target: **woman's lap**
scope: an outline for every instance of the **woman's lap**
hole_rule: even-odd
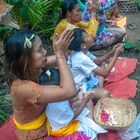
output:
[[[124,29],[119,28],[115,27],[117,28],[108,28],[104,31],[102,33],[98,34],[95,40],[94,39],[94,44],[89,50],[91,51],[98,50],[109,47],[121,42],[122,41],[124,36],[125,36],[126,32]]]

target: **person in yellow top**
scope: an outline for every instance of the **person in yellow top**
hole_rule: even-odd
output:
[[[99,31],[101,30],[100,25],[100,18],[97,14],[99,10],[99,6],[98,1],[93,4],[91,3],[88,4],[87,7],[90,14],[90,18],[87,22],[87,20],[83,20],[83,14],[81,13],[80,6],[78,2],[78,0],[64,0],[61,7],[62,13],[61,19],[57,26],[56,27],[54,33],[54,37],[55,35],[59,35],[67,28],[69,29],[80,28],[84,29],[87,33],[93,37],[93,44],[90,50],[96,50],[110,46],[111,46],[120,42],[121,42],[126,32],[124,30],[117,28],[110,28],[111,32],[114,32],[112,33],[111,33],[107,30]],[[87,16],[85,12],[85,17],[89,16],[88,15]]]
[[[77,1],[78,0],[64,0],[62,3],[62,18],[58,25],[56,27],[54,33],[54,35],[60,35],[66,28],[71,29],[77,28],[81,28],[83,29],[94,38],[96,38],[96,35],[98,28],[99,23],[97,19],[96,18],[96,13],[97,7],[92,10],[91,12],[91,16],[92,14],[90,21],[88,22],[82,22],[81,19],[81,14],[80,7]]]

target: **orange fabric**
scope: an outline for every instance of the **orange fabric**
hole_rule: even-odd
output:
[[[123,17],[119,18],[116,22],[117,27],[124,28],[125,28],[127,19],[127,17]]]
[[[27,80],[18,80],[20,79],[13,81],[11,88],[11,94],[14,113],[14,115],[18,123],[19,122],[21,124],[25,124],[29,122],[31,122],[40,116],[44,111],[46,104],[38,104],[36,99],[44,93],[44,86],[38,84],[34,82]],[[36,139],[48,135],[47,130],[45,122],[40,128],[33,130],[24,130],[16,129],[16,133],[19,139],[20,140],[26,140],[27,135],[29,140]]]
[[[137,91],[136,85],[137,87],[137,81],[135,80],[128,79],[127,77],[119,81],[115,82],[113,82],[104,86],[104,88],[106,88],[110,92],[112,97],[125,98],[134,97],[136,94],[136,89]]]
[[[14,81],[11,87],[11,91],[12,101],[14,111],[14,115],[16,119],[19,123],[26,123],[30,122],[36,118],[37,118],[44,112],[45,104],[37,104],[37,100],[36,99],[43,94],[44,87],[43,86],[31,81],[25,80],[17,80],[15,81]]]
[[[79,121],[78,120],[75,120],[71,121],[69,125],[56,131],[52,131],[52,134],[50,135],[57,137],[69,135],[75,133],[77,130],[79,125]]]
[[[121,57],[123,58],[119,58],[116,62],[114,66],[115,68],[115,70],[111,72],[110,73],[107,77],[106,79],[108,80],[108,83],[118,81],[126,77],[130,74],[134,72],[135,71],[138,60],[134,58],[133,58]]]
[[[116,62],[114,66],[114,70],[111,72],[110,73],[107,78],[108,82],[106,83],[104,87],[108,90],[109,90],[111,94],[113,97],[124,98],[134,97],[136,94],[137,87],[136,89],[137,82],[136,80],[132,80],[127,78],[127,76],[135,71],[137,63],[138,60],[134,58],[130,58],[124,57],[125,58],[121,57],[123,58],[119,58]]]
[[[44,112],[43,114],[36,119],[34,121],[23,124],[20,124],[20,123],[16,121],[15,117],[13,117],[13,120],[17,128],[23,130],[32,130],[40,128],[46,121],[47,120],[46,115]]]

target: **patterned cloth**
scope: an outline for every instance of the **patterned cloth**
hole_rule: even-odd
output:
[[[72,134],[67,136],[55,137],[47,137],[41,140],[90,140],[90,138],[85,135],[85,134],[77,132],[77,133]]]
[[[121,34],[117,34],[117,37],[116,34],[113,32],[112,32],[106,23],[107,19],[107,16],[105,15],[109,15],[107,9],[109,9],[109,10],[117,6],[116,1],[114,0],[99,0],[98,5],[99,5],[99,9],[96,14],[96,17],[97,15],[99,21],[99,25],[97,33],[97,36],[95,40],[94,41],[95,46],[98,48],[109,46],[116,43],[118,40],[118,38],[122,38],[123,34],[125,34],[125,31],[119,32]],[[86,7],[82,14],[82,20],[85,21],[89,21],[91,17],[87,7],[88,3],[91,3],[92,1],[93,0],[88,0],[86,3]]]

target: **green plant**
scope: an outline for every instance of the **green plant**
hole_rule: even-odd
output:
[[[50,39],[50,38],[52,35],[56,24],[59,18],[60,8],[60,2],[62,0],[7,0],[5,1],[9,4],[15,5],[9,13],[9,16],[16,21],[19,26],[20,29],[27,28],[33,29],[37,34],[47,37],[46,41],[47,40]],[[0,33],[1,31],[5,32],[2,34],[2,40],[12,32],[13,32],[14,28],[7,26],[0,26]]]
[[[135,0],[138,6],[139,9],[140,7],[140,0]]]
[[[46,44],[48,42],[50,43],[50,37],[52,36],[54,29],[59,17],[60,9],[60,1],[58,0],[4,0],[9,4],[10,4],[14,6],[11,11],[6,14],[7,15],[16,21],[19,26],[20,29],[27,28],[33,29],[34,31],[42,37]],[[7,83],[5,86],[5,79],[3,80],[4,76],[3,78],[0,72],[0,121],[1,119],[4,123],[9,116],[11,112],[11,106],[10,95],[8,94],[9,90]],[[8,25],[0,25],[0,41],[4,42],[14,30],[17,30],[13,27]],[[0,68],[5,66],[4,60],[3,60],[0,55]],[[47,48],[48,50],[49,48],[49,52],[53,50],[52,49],[51,45],[49,44]],[[2,46],[0,46],[0,47],[4,47]]]
[[[46,33],[50,35],[51,35],[54,29],[56,23],[59,17],[58,14],[60,10],[60,1],[58,0],[7,0],[7,3],[15,5],[11,12],[11,16],[16,20],[20,27],[20,28],[24,28],[29,25],[31,29],[32,29],[38,32],[39,33]]]
[[[9,92],[9,88],[5,78],[4,67],[5,69],[4,57],[3,53],[0,53],[0,120],[4,122],[6,121],[12,112],[11,106],[12,108],[11,100]],[[3,46],[1,42],[0,43],[0,51],[3,52],[2,50],[2,46]]]
[[[9,90],[9,88],[7,87],[1,90],[0,91],[0,120],[2,120],[4,122],[7,120],[11,113],[11,109],[12,103],[11,105],[10,95],[8,94]]]

